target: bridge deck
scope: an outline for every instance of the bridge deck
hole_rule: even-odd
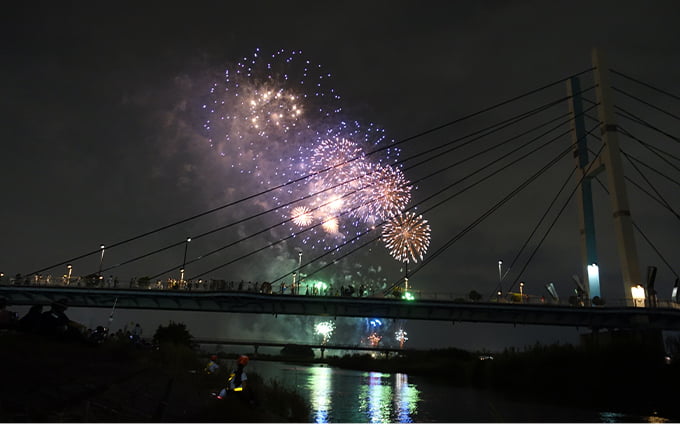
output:
[[[245,292],[213,292],[101,289],[23,286],[0,286],[0,296],[7,298],[9,305],[48,304],[58,299],[66,299],[71,307],[110,308],[116,303],[116,308],[124,309],[171,310],[212,312],[267,314],[275,316],[281,314],[301,315],[361,317],[376,317],[394,319],[500,323],[620,329],[648,328],[670,330],[680,330],[680,309],[667,307],[651,308],[627,307],[575,307],[560,305],[482,302],[460,302],[436,300],[422,300],[408,301],[397,299],[282,295]]]

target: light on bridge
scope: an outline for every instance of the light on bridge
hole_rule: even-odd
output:
[[[587,266],[588,280],[588,285],[589,297],[594,298],[592,297],[600,296],[600,287],[599,272],[599,268],[597,264],[591,264]]]
[[[633,305],[636,307],[644,307],[645,305],[645,290],[643,286],[638,284],[639,285],[633,286],[631,287],[631,291],[633,299]]]

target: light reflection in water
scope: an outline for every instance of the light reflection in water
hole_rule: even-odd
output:
[[[368,422],[413,422],[412,414],[417,411],[418,391],[413,385],[409,385],[406,374],[397,374],[393,375],[376,372],[364,373],[361,383],[358,403],[360,412],[366,415]]]
[[[311,373],[310,377],[311,401],[314,417],[314,421],[317,423],[329,423],[329,416],[331,400],[331,379],[332,373],[330,369],[326,367],[314,367],[310,369]]]
[[[395,394],[393,399],[394,405],[394,409],[397,414],[396,421],[401,423],[408,422],[413,422],[412,415],[417,411],[418,397],[419,392],[414,385],[408,385],[408,377],[406,374],[398,373],[394,375],[395,381],[394,388]]]

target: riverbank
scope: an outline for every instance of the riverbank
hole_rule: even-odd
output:
[[[0,373],[3,383],[0,387],[0,421],[6,422],[226,422],[306,422],[309,418],[309,408],[299,395],[264,379],[253,373],[249,373],[249,383],[257,402],[253,404],[232,397],[221,401],[209,395],[224,384],[225,375],[208,376],[201,372],[205,361],[189,349],[182,346],[163,347],[159,350],[136,347],[128,342],[107,341],[102,344],[94,345],[72,341],[58,341],[38,335],[4,331],[0,336]]]

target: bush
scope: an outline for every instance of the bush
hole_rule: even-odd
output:
[[[171,344],[185,346],[190,348],[192,345],[192,336],[186,328],[186,325],[182,323],[175,323],[171,320],[167,327],[159,326],[153,337],[153,341],[155,345],[167,344]]]

